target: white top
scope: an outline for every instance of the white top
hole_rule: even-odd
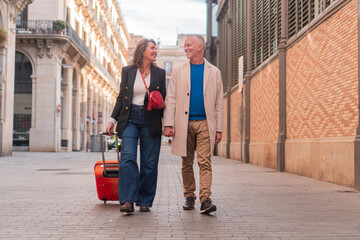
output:
[[[143,105],[146,92],[146,89],[143,82],[139,69],[138,68],[135,80],[133,89],[133,93],[132,104],[139,105]],[[150,83],[150,75],[152,74],[149,74],[145,79],[146,84],[149,89]],[[116,122],[116,120],[110,117],[109,123],[110,122],[112,122],[114,125]]]
[[[132,104],[141,106],[144,104],[144,100],[146,92],[146,89],[142,78],[139,70],[137,70],[137,72],[133,88],[133,93]],[[146,84],[149,89],[150,81],[150,75],[152,74],[149,74],[145,79]]]

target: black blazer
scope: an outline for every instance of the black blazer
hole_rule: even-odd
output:
[[[138,68],[134,65],[130,65],[122,68],[122,75],[120,87],[120,91],[114,108],[111,117],[117,120],[117,124],[116,131],[118,132],[118,136],[121,138],[123,131],[125,128],[129,118],[133,95],[133,88]],[[165,70],[157,67],[151,66],[150,86],[148,86],[149,92],[156,90],[161,93],[164,100],[166,96],[166,83],[165,85],[166,75]],[[161,136],[162,132],[162,122],[163,110],[154,110],[150,111],[144,110],[146,111],[146,118],[148,122],[151,136],[156,137]],[[145,110],[149,100],[146,92],[144,102]]]

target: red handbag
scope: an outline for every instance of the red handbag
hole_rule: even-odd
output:
[[[142,78],[147,92],[148,94],[148,99],[147,110],[150,111],[153,109],[157,110],[161,110],[161,109],[165,108],[165,104],[162,96],[160,92],[159,91],[155,91],[149,92],[148,88],[146,84],[145,79],[142,73],[140,72]]]

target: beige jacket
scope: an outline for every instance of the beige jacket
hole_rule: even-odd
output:
[[[171,152],[175,155],[183,156],[187,156],[187,138],[189,113],[190,93],[190,61],[188,60],[182,65],[174,69],[171,78],[167,91],[166,101],[165,99],[166,106],[163,119],[163,126],[170,126],[174,127],[174,135]],[[211,148],[211,153],[212,155],[215,143],[216,132],[223,132],[223,85],[220,70],[214,66],[205,59],[204,74],[204,83],[203,92],[206,116],[209,129]]]

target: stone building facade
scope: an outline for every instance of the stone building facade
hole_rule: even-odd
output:
[[[16,26],[15,81],[13,142],[14,148],[32,151],[71,151],[86,150],[90,145],[92,135],[105,130],[109,118],[118,93],[121,79],[121,68],[128,64],[128,54],[127,50],[130,39],[118,2],[114,0],[37,0],[18,15]]]
[[[218,0],[219,8],[217,15],[218,26],[217,52],[218,64],[223,76],[225,95],[224,101],[225,113],[223,140],[219,147],[219,155],[241,160],[245,162],[276,169],[317,179],[360,189],[359,72],[358,35],[359,0],[320,0],[310,1],[292,0],[288,1],[280,0],[251,1],[247,0]],[[239,71],[239,59],[244,56],[243,71]],[[239,80],[239,76],[243,76],[243,82]],[[244,85],[243,91],[238,90]]]
[[[14,79],[15,51],[15,25],[17,18],[18,12],[22,11],[26,6],[35,0],[0,0],[0,27],[5,34],[5,38],[0,44],[0,156],[12,155],[12,139],[13,117]]]

